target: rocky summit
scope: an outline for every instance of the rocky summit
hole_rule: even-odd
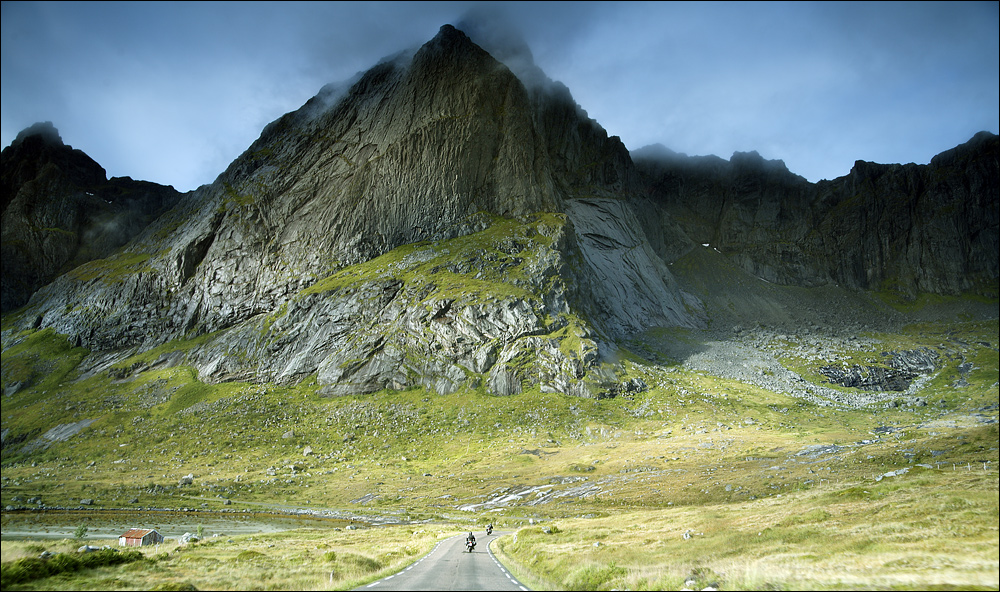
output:
[[[173,188],[125,177],[108,179],[105,170],[84,153],[65,145],[51,121],[25,128],[0,155],[0,198],[2,205],[2,311],[6,313],[21,307],[36,290],[52,281],[57,276],[85,262],[109,256],[135,236],[153,220],[176,204],[182,195]]]
[[[202,381],[297,383],[315,377],[321,392],[332,396],[420,386],[443,395],[471,387],[506,396],[531,388],[583,397],[608,396],[635,385],[620,382],[615,361],[622,343],[656,328],[706,329],[778,321],[774,302],[722,302],[719,282],[759,281],[782,286],[896,294],[907,300],[919,294],[998,296],[998,136],[985,132],[921,165],[857,163],[847,176],[813,184],[753,152],[721,157],[688,157],[657,146],[630,152],[576,104],[567,88],[542,74],[521,45],[480,44],[449,24],[423,46],[386,59],[350,81],[326,86],[305,105],[268,125],[254,143],[210,184],[188,193],[129,179],[110,179],[86,154],[63,145],[51,123],[28,128],[3,153],[3,295],[5,348],[19,331],[50,328],[90,352],[80,366],[91,374],[111,369],[119,379],[155,367],[192,366]],[[151,354],[125,369],[115,364],[142,352]]]

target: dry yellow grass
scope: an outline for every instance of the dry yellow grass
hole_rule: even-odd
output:
[[[997,473],[995,469],[977,472],[928,471],[905,481],[880,481],[847,488],[824,487],[746,502],[624,513],[604,518],[563,519],[524,528],[500,544],[503,554],[519,574],[540,589],[680,589],[690,577],[701,587],[716,583],[724,589],[997,589],[998,581]]]
[[[148,559],[120,567],[89,570],[85,572],[51,577],[17,586],[5,586],[5,590],[126,590],[177,589],[188,584],[202,590],[304,590],[349,589],[396,572],[431,550],[438,541],[459,532],[436,526],[353,529],[304,529],[264,535],[248,535],[184,545],[169,541],[156,553],[152,547],[142,548]],[[61,541],[49,543],[2,541],[4,563],[23,557],[35,556],[43,550],[73,552],[79,544],[73,541]],[[116,541],[88,541],[89,544],[115,544]]]

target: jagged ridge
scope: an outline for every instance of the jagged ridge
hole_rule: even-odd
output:
[[[730,257],[747,272],[772,282],[804,286],[842,285],[852,289],[893,291],[911,299],[921,292],[954,295],[970,292],[996,299],[1000,242],[997,201],[1000,190],[1000,137],[982,131],[965,144],[934,157],[929,165],[887,165],[858,161],[847,176],[813,184],[789,172],[781,161],[765,161],[757,153],[735,154],[729,162],[715,157],[687,157],[652,147],[635,153],[635,161],[646,184],[645,219],[648,232],[662,257],[672,261],[697,244],[709,243]]]

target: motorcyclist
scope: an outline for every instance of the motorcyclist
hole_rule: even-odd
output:
[[[493,525],[491,524],[489,524],[486,528],[486,534],[489,535],[492,533],[493,529]]]
[[[472,545],[470,546],[474,547],[476,543],[476,539],[473,533],[470,531],[467,536],[466,541],[467,545]]]

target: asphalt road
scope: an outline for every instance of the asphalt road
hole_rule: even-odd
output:
[[[461,591],[470,590],[525,591],[529,589],[519,583],[494,557],[488,547],[489,543],[504,533],[496,530],[490,537],[481,532],[476,535],[477,545],[473,553],[467,553],[465,546],[465,534],[442,541],[427,555],[402,571],[355,590],[387,591],[420,590]]]

